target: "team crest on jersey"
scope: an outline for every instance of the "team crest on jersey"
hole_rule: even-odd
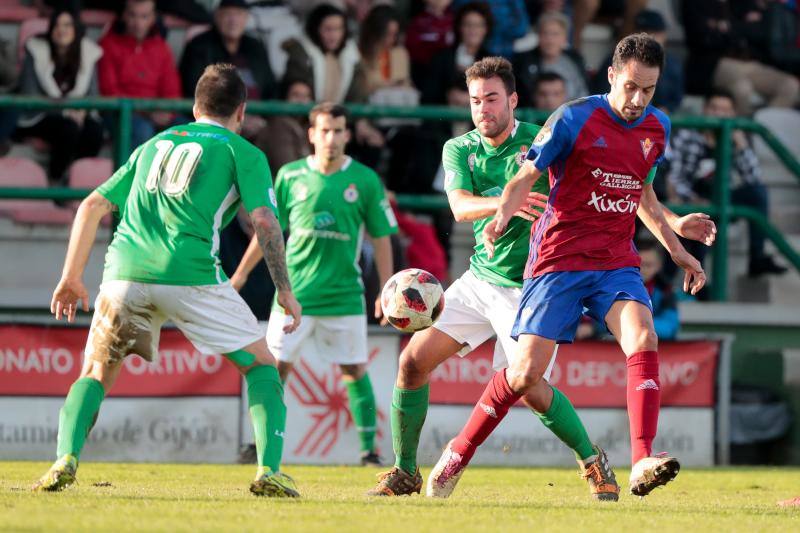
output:
[[[344,192],[343,196],[346,201],[350,203],[354,202],[358,199],[359,195],[358,191],[355,185],[351,183]]]
[[[535,138],[533,144],[537,146],[542,146],[550,140],[552,136],[552,131],[549,125],[544,125],[541,129]]]
[[[471,172],[474,171],[475,164],[476,158],[476,154],[474,153],[470,153],[468,157],[468,165]]]
[[[308,196],[308,189],[306,185],[299,183],[294,186],[294,187],[292,192],[296,199],[301,202],[307,200]]]
[[[641,146],[643,155],[645,159],[647,159],[652,148],[654,144],[649,137],[642,140],[640,142]]]
[[[518,153],[515,157],[516,162],[518,166],[522,166],[525,160],[528,151],[528,147],[524,145],[520,147],[520,153]]]

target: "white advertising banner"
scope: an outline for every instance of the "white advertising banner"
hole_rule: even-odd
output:
[[[142,398],[111,398],[103,401],[96,426],[92,430],[81,458],[93,461],[174,462],[230,463],[236,460],[239,438],[238,397]],[[0,397],[0,460],[49,460],[55,458],[59,410],[63,404],[63,398]]]

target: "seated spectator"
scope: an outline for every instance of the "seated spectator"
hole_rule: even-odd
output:
[[[658,243],[652,240],[648,240],[637,243],[637,248],[641,259],[640,272],[645,286],[650,296],[652,306],[654,327],[659,340],[674,340],[679,330],[679,314],[671,285],[663,274],[664,258],[662,251]]]
[[[410,62],[408,51],[399,43],[400,29],[400,18],[394,7],[386,4],[379,4],[371,9],[362,23],[359,36],[358,48],[361,54],[363,67],[365,74],[367,93],[371,95],[381,89],[389,87],[411,87]]]
[[[305,116],[280,115],[271,117],[267,120],[267,125],[259,134],[254,142],[266,155],[273,175],[285,164],[303,158],[311,153],[311,147],[309,143],[308,132],[309,125]],[[312,89],[304,80],[283,82],[285,86],[282,91],[283,100],[290,103],[309,104],[313,102]]]
[[[531,51],[516,54],[513,61],[520,100],[520,106],[527,107],[531,106],[537,77],[544,72],[554,72],[558,74],[565,80],[567,87],[567,101],[589,95],[588,90],[585,65],[582,56],[574,49],[569,48],[568,37],[569,21],[563,14],[555,12],[548,12],[540,17],[538,28],[539,32],[539,45]]]
[[[188,98],[193,97],[195,86],[207,65],[221,62],[230,63],[236,66],[247,88],[249,100],[267,100],[276,97],[277,88],[265,49],[259,40],[244,33],[249,20],[248,3],[244,0],[222,0],[213,15],[213,26],[210,30],[195,37],[186,45],[179,68],[184,94]],[[266,125],[266,121],[260,116],[247,114],[242,127],[242,135],[251,141]]]
[[[18,72],[17,63],[11,43],[4,39],[0,39],[0,94],[7,94],[13,91],[17,85],[17,76]],[[0,156],[5,155],[11,148],[10,138],[16,127],[18,113],[15,109],[9,108],[0,108]]]
[[[426,77],[420,86],[422,103],[440,105],[445,104],[458,107],[465,107],[470,104],[464,74],[467,68],[475,62],[489,55],[485,47],[486,38],[491,31],[493,20],[488,6],[483,2],[471,2],[462,5],[457,11],[454,18],[455,38],[453,45],[443,49],[433,56],[430,67],[431,75]]]
[[[552,72],[547,72],[540,75],[537,79],[534,93],[533,106],[537,109],[553,112],[563,104],[567,102],[566,93],[566,82],[559,74]]]
[[[502,56],[511,60],[514,54],[514,41],[525,36],[530,29],[530,21],[524,0],[492,0],[486,2],[490,9],[494,23],[486,45],[488,52],[492,55]],[[453,0],[453,8],[457,9],[463,5],[475,0]]]
[[[583,47],[582,37],[585,27],[597,18],[617,20],[621,18],[621,24],[619,28],[618,35],[622,37],[633,33],[636,15],[647,6],[648,0],[573,0],[573,47],[579,50]]]
[[[314,101],[328,101],[336,103],[349,102],[364,102],[366,98],[366,91],[359,53],[355,43],[350,39],[345,12],[330,4],[323,3],[314,8],[308,16],[305,26],[305,34],[295,39],[288,39],[282,46],[288,55],[286,69],[284,75],[284,80],[304,80],[313,89]]]
[[[27,40],[25,44],[25,58],[19,84],[20,94],[58,99],[94,96],[98,95],[96,65],[103,53],[100,47],[84,35],[84,29],[78,18],[68,11],[55,11],[51,17],[47,33]],[[84,110],[66,109],[62,111],[51,111],[43,113],[27,113],[20,117],[16,137],[21,138],[36,137],[48,142],[50,155],[48,173],[51,184],[66,185],[66,171],[71,162],[77,158],[95,156],[102,146],[104,134],[102,123],[97,113]]]
[[[674,198],[685,203],[707,204],[712,197],[715,172],[715,161],[716,137],[713,131],[686,130],[679,130],[672,136],[670,166],[667,179]],[[732,204],[751,207],[767,217],[769,212],[767,190],[761,179],[761,168],[756,155],[743,131],[737,130],[733,136],[733,167],[731,193]],[[772,257],[764,252],[765,237],[756,224],[749,222],[749,276],[754,277],[766,274],[783,274],[787,269],[775,263]],[[704,110],[706,116],[727,118],[735,116],[734,99],[730,92],[716,89],[707,97]]]
[[[689,50],[686,70],[687,90],[692,93],[703,94],[713,87],[724,88],[734,95],[737,114],[748,115],[752,112],[753,96],[759,96],[771,107],[791,107],[797,104],[800,93],[800,83],[794,76],[767,65],[762,61],[763,49],[754,42],[763,37],[762,17],[749,1],[733,2],[726,0],[682,0],[681,11],[687,46]]]
[[[99,41],[104,53],[99,63],[99,85],[101,95],[111,97],[160,98],[180,98],[182,94],[180,80],[170,48],[160,33],[156,23],[155,1],[151,0],[127,0],[121,18],[114,22],[111,28]],[[132,125],[132,142],[135,147],[151,138],[158,130],[166,128],[173,122],[173,114],[165,111],[134,114]]]
[[[673,113],[680,107],[684,94],[684,67],[682,59],[666,49],[667,33],[667,28],[665,20],[659,12],[650,10],[641,10],[635,20],[635,31],[648,33],[665,48],[665,60],[664,67],[659,78],[655,94],[651,103],[667,113]],[[609,54],[605,61],[597,71],[592,81],[592,93],[606,93],[609,89],[607,72],[612,62],[612,54]]]
[[[411,19],[406,30],[406,36],[405,45],[409,53],[411,64],[411,76],[415,86],[420,87],[428,77],[441,75],[437,71],[431,68],[431,59],[440,51],[452,46],[454,39],[453,12],[449,9],[451,0],[424,0],[424,7],[423,11]]]

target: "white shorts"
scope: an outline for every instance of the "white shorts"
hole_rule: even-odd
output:
[[[479,279],[469,269],[445,291],[445,308],[434,327],[466,346],[458,352],[459,357],[463,357],[494,336],[497,336],[493,358],[493,369],[498,370],[509,367],[509,360],[517,356],[517,342],[511,338],[511,331],[516,318],[522,292],[521,288],[505,287],[498,286]],[[544,374],[544,379],[549,379],[556,357],[558,346],[556,346],[550,362]]]
[[[273,355],[280,361],[294,363],[301,356],[315,355],[321,359],[330,363],[351,365],[368,363],[367,338],[367,321],[365,315],[324,316],[302,315],[300,325],[296,331],[287,334],[283,330],[283,326],[291,322],[291,316],[279,311],[272,311],[269,318],[266,337],[268,346]]]
[[[85,351],[85,356],[99,361],[118,362],[131,353],[138,355],[151,362],[157,353],[161,326],[170,319],[202,354],[224,354],[238,350],[262,338],[263,332],[251,310],[228,282],[218,285],[184,286],[153,284],[119,280],[113,280],[101,284]]]

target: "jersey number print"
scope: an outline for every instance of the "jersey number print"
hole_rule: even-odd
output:
[[[190,180],[196,169],[203,150],[201,144],[194,142],[181,143],[176,147],[173,141],[165,140],[160,140],[155,143],[157,152],[152,161],[146,180],[146,189],[150,192],[155,193],[158,187],[167,195],[176,196],[180,195],[186,191]]]

